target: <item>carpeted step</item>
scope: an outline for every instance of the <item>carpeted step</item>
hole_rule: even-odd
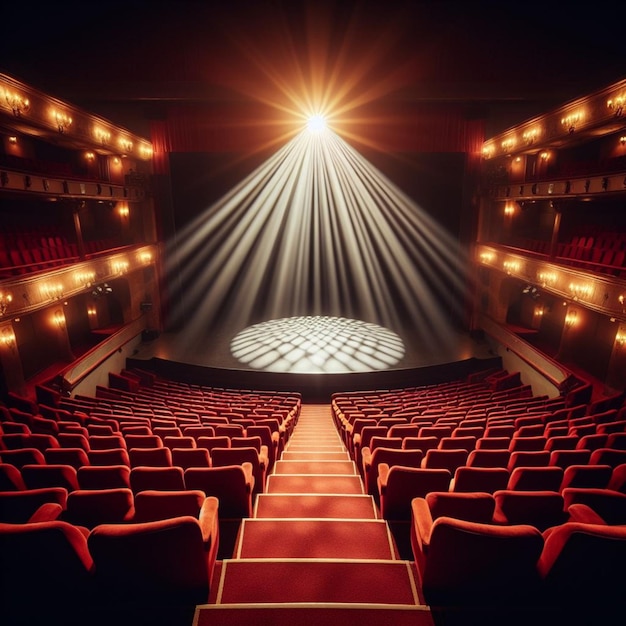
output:
[[[258,519],[267,518],[281,518],[285,519],[302,518],[328,518],[351,519],[379,519],[378,511],[370,495],[353,495],[337,494],[329,495],[307,494],[290,495],[286,494],[258,494],[255,506],[254,518]]]
[[[274,474],[302,474],[357,475],[356,466],[353,461],[347,460],[336,461],[328,460],[292,460],[288,461],[283,459],[276,461],[274,468]]]
[[[289,461],[290,460],[301,460],[305,461],[310,460],[351,460],[346,450],[328,451],[313,451],[310,449],[304,449],[302,450],[285,450],[281,456],[281,460]]]
[[[424,603],[418,595],[414,571],[409,561],[310,559],[247,559],[223,561],[215,604],[259,603],[301,602],[365,603],[403,605],[418,605]]]
[[[305,558],[328,559],[375,559],[388,560],[398,558],[396,546],[385,520],[325,519],[243,519],[234,558],[266,558],[289,559]]]
[[[273,474],[267,477],[265,493],[281,493],[302,494],[306,493],[327,494],[364,494],[364,488],[360,476],[356,475],[331,475],[317,474],[285,475]]]
[[[389,626],[434,626],[435,622],[428,607],[422,606],[415,606],[363,604],[286,603],[277,604],[253,605],[246,604],[234,605],[201,605],[196,608],[193,626],[240,626],[244,624],[253,624],[257,626],[313,626],[341,624],[343,626]]]

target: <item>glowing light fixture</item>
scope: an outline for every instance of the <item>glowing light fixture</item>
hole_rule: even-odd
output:
[[[307,121],[307,127],[309,131],[314,132],[319,132],[324,131],[327,127],[326,119],[322,114],[317,114],[310,117]]]

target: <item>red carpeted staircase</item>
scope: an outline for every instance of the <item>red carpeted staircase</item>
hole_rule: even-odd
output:
[[[344,446],[332,420],[328,405],[303,405],[298,423],[272,473],[268,478],[266,492],[258,495],[253,518],[243,520],[232,558],[223,560],[214,580],[211,603],[197,607],[193,626],[229,626],[241,624],[299,626],[331,624],[354,625],[367,621],[368,625],[430,626],[434,624],[430,611],[421,599],[413,564],[400,558],[391,533],[385,521],[381,519],[371,496],[365,494],[359,473]]]

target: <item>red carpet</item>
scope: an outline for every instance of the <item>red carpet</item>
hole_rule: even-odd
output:
[[[254,518],[313,518],[370,519],[379,519],[378,511],[369,495],[330,495],[326,494],[314,495],[305,494],[301,495],[259,494],[256,504]]]
[[[274,474],[268,477],[266,493],[299,494],[306,493],[327,494],[364,494],[364,488],[361,480],[359,476],[351,475],[280,475]]]
[[[242,524],[239,541],[234,558],[301,558],[374,559],[392,559],[397,558],[393,541],[385,520],[283,519],[245,519]]]
[[[197,608],[193,626],[339,626],[347,626],[434,626],[434,621],[429,609],[424,606],[403,606],[347,604],[330,604],[326,605],[318,603],[305,604],[293,603],[283,603],[272,605],[204,605]]]
[[[283,475],[287,474],[326,474],[333,475],[337,474],[356,475],[356,467],[353,461],[346,460],[344,461],[322,460],[280,460],[275,463],[274,473]]]
[[[365,494],[362,481],[339,436],[327,405],[304,405],[298,423],[272,473],[268,478],[265,492],[259,495],[255,504],[253,519],[243,519],[232,557],[218,562],[212,586],[210,604],[197,607],[193,626],[336,626],[435,626],[429,608],[422,604],[420,591],[414,575],[414,563],[398,558],[398,551],[388,525],[380,516],[372,497]]]
[[[405,561],[381,561],[295,560],[230,560],[223,565],[216,603],[279,603],[287,597],[292,602],[315,602],[413,604],[420,603],[410,565]]]

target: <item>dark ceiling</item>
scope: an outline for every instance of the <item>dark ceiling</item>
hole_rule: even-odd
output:
[[[597,2],[586,5],[553,2],[428,2],[352,0],[346,1],[233,0],[196,2],[112,2],[101,3],[48,2],[37,6],[14,3],[2,7],[3,34],[0,40],[0,72],[8,74],[60,98],[113,119],[138,132],[155,106],[186,101],[233,103],[244,100],[277,101],[299,85],[329,85],[349,91],[353,99],[364,93],[370,105],[381,108],[388,102],[458,102],[479,107],[479,115],[491,120],[493,133],[539,112],[626,77],[626,55],[623,32],[626,7],[615,3]]]

